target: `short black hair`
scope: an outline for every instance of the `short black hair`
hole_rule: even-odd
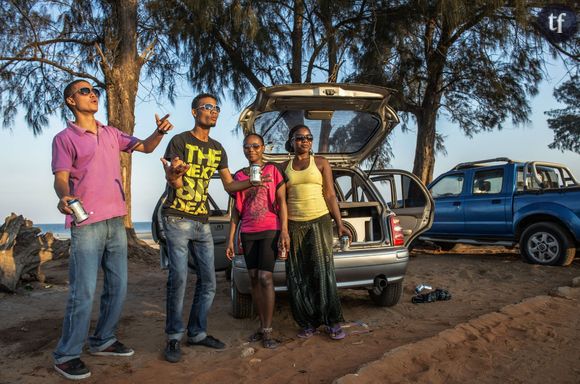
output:
[[[310,132],[311,132],[310,128],[307,126],[303,124],[298,124],[291,128],[289,132],[288,139],[285,143],[285,147],[286,151],[290,153],[294,153],[294,150],[291,142],[294,135],[296,131],[302,128],[306,128]]]
[[[208,93],[200,93],[202,94],[198,94],[192,101],[191,105],[191,109],[195,109],[200,106],[198,105],[200,100],[200,99],[208,97],[213,98],[217,103],[218,99],[215,95]]]
[[[255,136],[256,137],[261,141],[262,145],[264,145],[264,139],[260,134],[256,133],[248,133],[244,138],[243,142],[245,143],[247,138],[251,136]]]
[[[81,82],[85,82],[90,84],[87,80],[81,79],[77,79],[73,81],[66,85],[65,89],[64,87],[63,96],[66,104],[66,99],[71,96],[72,96],[72,88],[77,84]]]

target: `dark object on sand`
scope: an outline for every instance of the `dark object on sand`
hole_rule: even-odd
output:
[[[452,296],[447,290],[438,288],[431,292],[420,294],[415,295],[412,299],[412,303],[426,303],[443,300],[450,300]]]

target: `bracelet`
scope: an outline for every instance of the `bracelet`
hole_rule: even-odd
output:
[[[157,131],[158,134],[164,135],[168,133],[167,131],[163,131],[158,128]]]

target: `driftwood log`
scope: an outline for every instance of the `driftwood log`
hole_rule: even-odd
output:
[[[34,227],[32,221],[26,219],[21,215],[12,213],[0,228],[0,288],[12,292],[16,289],[18,283],[24,276],[44,282],[45,277],[41,270],[41,266],[48,261],[68,257],[70,240],[58,240],[49,232],[41,235],[41,229]]]

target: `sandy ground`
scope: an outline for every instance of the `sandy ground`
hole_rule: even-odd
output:
[[[231,317],[228,283],[223,272],[218,272],[218,291],[209,320],[209,332],[227,343],[226,351],[216,351],[201,347],[182,346],[184,357],[178,365],[163,361],[164,335],[164,301],[166,272],[159,270],[155,263],[130,263],[129,293],[118,334],[120,340],[137,350],[134,356],[126,358],[83,356],[93,375],[85,383],[332,383],[580,383],[580,288],[571,288],[573,279],[580,276],[580,258],[569,267],[541,267],[523,263],[517,253],[503,248],[475,248],[458,246],[455,251],[446,253],[421,249],[414,251],[408,269],[403,296],[399,304],[390,308],[379,308],[372,304],[366,291],[341,290],[344,315],[348,322],[364,322],[368,327],[352,325],[346,329],[350,335],[343,341],[332,341],[323,333],[308,340],[297,339],[286,294],[278,294],[274,322],[276,335],[283,343],[276,351],[245,343],[245,339],[257,326],[256,319],[238,320]],[[53,383],[68,382],[53,371],[51,354],[59,336],[67,292],[67,260],[50,263],[45,270],[49,280],[43,285],[35,283],[13,295],[0,294],[0,383]],[[421,304],[411,304],[413,289],[419,282],[450,290],[452,300]],[[191,293],[185,301],[191,303]]]

